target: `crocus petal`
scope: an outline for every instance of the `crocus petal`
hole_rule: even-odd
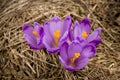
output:
[[[35,29],[38,33],[38,38],[37,43],[38,45],[42,44],[42,41],[44,33],[43,28],[39,23],[35,22],[34,23],[34,27]]]
[[[82,58],[77,62],[76,67],[73,67],[67,64],[66,60],[65,62],[64,59],[60,56],[59,55],[59,59],[61,63],[65,68],[66,69],[72,72],[75,71],[76,71],[85,67],[87,64],[89,60],[88,58]]]
[[[94,56],[96,52],[96,47],[92,45],[86,45],[83,49],[82,54],[85,58],[86,57],[90,58]]]
[[[59,49],[54,47],[57,47],[55,45],[53,36],[51,32],[50,31],[50,24],[47,22],[45,22],[44,27],[44,33],[45,33],[43,37],[43,43],[47,49],[48,52],[52,53],[59,50]]]
[[[49,48],[46,50],[50,53],[54,54],[59,52],[60,50],[60,48],[58,47],[54,48]]]
[[[73,31],[74,30],[70,29],[69,34],[69,40],[72,41],[74,40]]]
[[[75,21],[74,26],[74,39],[76,39],[81,36],[81,32],[82,34],[80,26],[78,22],[79,21]]]
[[[99,35],[97,38],[90,42],[91,43],[96,46],[102,41],[102,39]]]
[[[33,29],[34,31],[33,27],[27,24],[24,24],[22,28],[22,29],[24,33],[25,34],[29,34],[33,37],[35,38],[33,34],[32,33]]]
[[[68,45],[69,47],[68,43],[64,42],[66,43],[63,43],[62,47],[61,45],[60,56],[65,62],[67,62],[68,56]]]
[[[97,28],[96,30],[92,32],[92,35],[91,33],[87,39],[87,42],[90,42],[94,40],[98,39],[100,32],[101,34],[101,28]],[[98,41],[99,41],[100,40],[98,40]]]
[[[68,70],[72,72],[78,70],[78,69],[68,65],[67,62],[65,62],[61,56],[59,56],[59,60],[61,64],[65,67],[66,70]]]
[[[61,63],[65,68],[66,69],[73,72],[73,71],[77,71],[77,70],[81,69],[86,66],[89,60],[89,57],[87,56],[82,52],[85,52],[81,50],[84,49],[86,49],[88,53],[89,52],[91,51],[87,50],[88,47],[89,49],[88,45],[83,48],[82,46],[81,48],[81,43],[80,45],[79,41],[75,40],[71,42],[72,43],[68,45],[68,43],[64,43],[61,47],[59,59]],[[78,56],[78,58],[77,58],[76,59],[72,64],[71,59],[75,59],[75,55],[77,57]],[[78,55],[74,54],[76,53],[80,53],[80,55]],[[90,43],[89,46],[91,47]]]
[[[84,18],[80,23],[80,27],[82,31],[86,31],[89,35],[90,32],[90,28],[91,28],[90,22],[88,18]]]
[[[42,44],[43,29],[42,30],[42,31],[39,29],[37,25],[35,25],[35,27],[38,33],[42,33],[38,35],[42,35],[42,36],[39,37],[37,41],[35,34],[34,36],[33,31],[34,30],[33,27],[27,24],[24,24],[22,28],[24,33],[24,37],[27,42],[30,46],[30,48],[34,49],[35,50],[41,49],[45,46]],[[35,22],[35,24],[36,24],[36,23]],[[37,24],[38,24],[38,23],[37,22]]]
[[[32,49],[37,49],[37,43],[36,39],[27,34],[24,34],[24,37],[25,39]]]
[[[43,39],[43,43],[45,46],[48,52],[51,53],[59,52],[60,48],[55,46],[54,41],[50,38],[49,38],[46,36],[44,36]]]
[[[67,40],[69,31],[70,30],[66,30],[64,32],[63,25],[63,24],[61,20],[58,16],[53,17],[50,21],[51,22],[46,22],[44,25],[44,30],[45,34],[43,38],[43,42],[48,51],[51,52],[59,51],[60,49],[60,47],[62,44],[63,43]],[[70,23],[67,21],[71,21],[70,20],[68,16],[65,20],[67,23],[66,24],[66,29],[67,29],[67,27],[70,27]],[[56,41],[57,39],[57,43]]]
[[[62,29],[62,33],[66,32],[66,30],[70,30],[72,23],[72,21],[70,15],[69,15],[65,17],[64,22]]]
[[[59,48],[59,44],[58,44],[58,46],[56,46],[55,42],[54,42],[54,33],[56,30],[60,30],[60,32],[63,26],[63,24],[60,18],[58,16],[53,17],[52,19],[50,20],[50,22],[47,22],[44,24],[44,32],[45,32],[45,34],[43,38],[43,42],[49,53],[50,52],[51,53],[52,52],[53,53],[53,52],[58,52],[60,48]],[[59,43],[59,42],[58,43]]]
[[[72,21],[71,22],[71,18],[68,14],[68,16],[65,17],[67,18],[65,18],[63,26],[60,28],[62,28],[61,31],[61,36],[59,41],[60,45],[68,40],[70,33]]]
[[[44,32],[43,33],[43,28],[38,22],[34,22],[34,27],[37,32],[38,32],[38,36],[41,37],[41,36]]]
[[[32,34],[33,29],[30,25],[26,24],[24,24],[22,28],[24,33],[24,37],[28,44],[33,47],[36,48],[38,46],[36,45],[37,43],[36,37]]]
[[[69,35],[68,37],[68,32],[67,30],[61,38],[60,38],[59,42],[59,46],[60,46],[65,42],[67,42]]]
[[[70,58],[74,56],[74,53],[79,52],[81,52],[82,48],[80,44],[77,40],[75,40],[72,42],[71,43],[68,49],[68,54],[69,52],[68,57]]]
[[[30,48],[36,50],[40,50],[45,46],[42,44],[41,44],[34,46],[30,45]]]
[[[63,24],[61,20],[58,16],[54,16],[50,21],[49,25],[50,23],[49,28],[49,29],[52,35],[53,35],[53,34],[56,30],[60,30],[61,31],[62,30]],[[59,33],[61,34],[63,33]]]
[[[77,66],[74,68],[77,70],[84,68],[88,63],[89,59],[90,58],[84,57],[83,57],[79,59],[78,60],[76,64]]]
[[[50,23],[49,22],[45,22],[44,25],[44,30],[45,36],[46,36],[51,39],[55,39],[53,37],[53,33],[51,33],[50,28]]]
[[[65,18],[63,26],[61,32],[61,37],[59,41],[61,44],[60,45],[68,39],[69,37],[70,32],[71,28],[72,21],[70,16],[69,15],[65,17],[67,18]]]

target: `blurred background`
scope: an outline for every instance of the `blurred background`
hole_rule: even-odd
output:
[[[20,79],[27,80],[120,80],[120,0],[0,0],[0,80],[22,80]],[[36,51],[30,49],[23,37],[22,26],[25,22],[31,25],[36,21],[43,25],[44,22],[48,20],[55,15],[60,16],[63,20],[66,15],[71,15],[73,22],[76,20],[80,21],[87,16],[90,20],[92,28],[92,31],[101,26],[102,30],[101,36],[103,40],[102,41],[99,45],[97,49],[97,54],[94,58],[90,59],[89,63],[84,69],[74,72],[70,72],[64,69],[64,68],[58,61],[58,55],[53,55],[47,54],[46,50]]]

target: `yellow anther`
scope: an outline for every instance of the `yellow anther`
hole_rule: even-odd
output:
[[[75,59],[74,57],[70,59],[71,63],[74,63]]]
[[[38,39],[38,32],[35,30],[34,29],[32,33],[36,36],[36,39]]]
[[[80,57],[80,53],[79,52],[74,54],[74,55],[75,56],[70,59],[71,63],[74,63],[76,59],[78,59]]]
[[[80,53],[75,53],[74,56],[76,59],[80,57]]]
[[[85,31],[82,32],[82,37],[86,39],[88,36],[87,32]]]
[[[36,36],[38,35],[38,32],[35,30],[34,29],[32,33]]]
[[[54,35],[54,38],[56,46],[58,46],[58,42],[60,35],[60,30],[56,30],[53,35]]]
[[[56,30],[54,33],[54,37],[57,38],[61,37],[60,36],[60,30]]]

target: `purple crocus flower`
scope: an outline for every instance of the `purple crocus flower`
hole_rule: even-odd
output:
[[[44,25],[44,30],[45,34],[43,38],[43,42],[48,52],[53,53],[59,52],[60,48],[60,47],[62,44],[63,43],[67,40],[70,28],[72,23],[71,18],[70,16],[66,16],[66,17],[63,24],[62,20],[57,16],[53,17],[50,21],[51,22],[46,22]]]
[[[64,43],[61,48],[59,59],[61,63],[65,68],[66,69],[70,71],[74,71],[84,68],[87,64],[89,60],[89,58],[94,56],[96,52],[96,48],[94,46],[90,45],[89,44],[85,46],[82,48],[81,43],[80,45],[79,41],[75,40],[74,41],[73,40],[69,46],[68,43]]]
[[[36,22],[34,22],[34,28],[31,26],[27,24],[24,24],[22,28],[22,29],[24,33],[24,37],[25,39],[32,49],[36,50],[41,49],[43,48],[43,44],[42,41],[44,33],[42,26],[38,23]]]
[[[73,30],[74,39],[78,39],[81,43],[83,40],[85,44],[90,43],[94,44],[95,45],[99,44],[101,41],[101,37],[99,35],[101,32],[101,28],[98,28],[90,34],[90,29],[91,27],[89,19],[86,18],[84,19],[79,23],[77,20],[74,24],[74,32]]]

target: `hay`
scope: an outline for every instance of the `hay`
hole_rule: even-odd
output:
[[[105,0],[89,0],[91,1],[85,0],[33,0],[10,0],[12,1],[6,0],[0,0],[0,32],[0,79],[3,80],[21,80],[21,79],[25,80],[27,79],[32,80],[36,79],[41,80],[59,80],[57,79],[64,80],[119,80],[120,78],[120,28],[118,19],[120,11],[120,5],[119,0],[111,0],[108,2]],[[94,30],[98,27],[102,27],[102,32],[101,36],[103,39],[102,43],[98,46],[97,51],[97,55],[93,58],[92,58],[87,66],[83,69],[72,73],[64,69],[58,61],[58,55],[54,55],[48,54],[44,51],[46,50],[37,51],[31,50],[27,44],[26,43],[23,37],[22,26],[24,23],[28,23],[32,25],[34,21],[37,21],[42,24],[47,20],[51,18],[52,16],[57,15],[63,18],[69,14],[72,16],[73,21],[76,20],[80,20],[85,17],[89,17],[91,21],[92,26],[92,30]]]

